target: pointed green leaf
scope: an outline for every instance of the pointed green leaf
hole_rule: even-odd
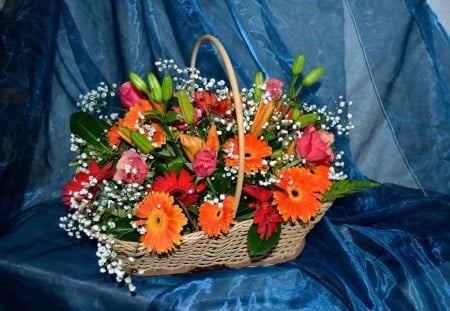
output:
[[[90,114],[86,112],[76,112],[71,115],[70,120],[70,129],[73,134],[83,139],[89,144],[93,146],[109,148],[108,144],[104,141],[105,135],[105,131],[109,126],[105,123],[99,120]]]
[[[365,189],[379,186],[379,184],[374,182],[362,181],[358,181],[340,180],[334,182],[331,188],[324,194],[322,198],[322,202],[329,202],[333,201],[338,198],[346,196],[354,193],[359,192]]]
[[[173,160],[168,164],[168,170],[171,171],[175,171],[177,175],[178,175],[183,167],[183,160],[179,158],[177,158]]]
[[[114,235],[117,239],[121,240],[128,241],[138,242],[140,239],[140,234],[135,230],[131,227],[130,220],[128,217],[124,217],[115,221],[115,228],[112,229],[110,233]]]
[[[247,239],[248,249],[250,252],[250,254],[254,256],[263,254],[270,250],[274,246],[275,246],[279,239],[281,234],[281,223],[277,223],[277,231],[267,240],[261,240],[258,234],[257,229],[257,225],[253,224],[251,226],[249,229]]]
[[[316,121],[317,119],[318,118],[316,113],[312,113],[304,115],[299,117],[293,120],[296,122],[300,122],[300,127],[303,128],[312,123]]]
[[[166,172],[170,171],[169,170],[167,164],[159,162],[160,163],[156,163],[155,167],[156,173],[156,175],[161,176]]]
[[[170,123],[179,119],[180,119],[179,114],[174,111],[169,111],[162,119],[162,121],[165,123]]]

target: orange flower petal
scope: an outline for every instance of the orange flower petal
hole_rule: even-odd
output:
[[[264,171],[266,167],[263,163],[264,158],[272,155],[272,150],[270,146],[268,146],[267,142],[263,140],[257,138],[257,136],[253,134],[246,134],[244,138],[245,142],[245,173],[249,174],[252,172]],[[228,166],[238,166],[238,156],[239,150],[238,145],[238,141],[236,138],[232,138],[224,144],[223,150],[227,153],[226,150],[233,149],[232,156],[225,156],[225,164]]]
[[[186,155],[191,162],[193,161],[195,155],[198,151],[204,144],[203,140],[200,138],[184,134],[180,134],[180,142],[182,145],[184,151],[185,151]]]
[[[198,220],[202,231],[210,237],[217,237],[221,232],[225,234],[229,232],[230,225],[233,223],[234,217],[234,197],[230,196],[227,196],[222,203],[220,207],[219,204],[214,204],[208,201],[204,202],[199,208],[199,215]]]
[[[249,133],[252,134],[256,135],[258,138],[263,132],[263,126],[269,119],[274,111],[275,105],[273,101],[269,101],[268,103],[264,103],[262,100],[259,105],[258,109],[254,117],[252,126],[251,127]]]
[[[217,132],[217,128],[215,124],[213,124],[210,129],[208,135],[206,143],[206,146],[210,147],[213,151],[218,152],[220,147],[219,139],[218,136]]]
[[[174,199],[166,193],[162,192],[155,192],[146,196],[135,211],[135,215],[139,218],[145,218],[146,232],[141,238],[141,242],[147,247],[149,251],[154,251],[159,254],[168,252],[181,243],[182,238],[181,233],[183,226],[187,224],[187,219],[178,205],[173,205]],[[136,222],[142,223],[142,219]]]
[[[291,168],[283,168],[280,173],[279,171],[276,178],[281,181],[276,184],[282,191],[275,190],[273,196],[274,197],[273,204],[276,205],[280,213],[285,221],[289,220],[296,221],[299,219],[307,223],[311,218],[315,216],[319,210],[321,205],[321,195],[320,190],[317,186],[314,175],[310,173],[308,169],[297,167],[293,167]]]

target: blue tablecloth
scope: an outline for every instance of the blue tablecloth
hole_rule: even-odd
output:
[[[0,310],[242,310],[450,310],[450,127],[450,53],[450,38],[424,0],[385,2],[343,0],[309,1],[211,1],[201,0],[177,1],[24,1],[7,1],[0,17],[0,216]],[[346,151],[346,169],[351,178],[367,178],[381,183],[381,187],[338,201],[308,236],[304,252],[295,260],[274,266],[200,272],[181,275],[133,278],[138,290],[134,295],[98,270],[94,241],[70,239],[58,226],[59,218],[67,212],[60,199],[61,188],[74,174],[67,164],[72,158],[68,120],[79,97],[102,82],[122,83],[130,70],[143,74],[153,70],[152,63],[160,58],[172,58],[179,64],[187,64],[195,40],[205,32],[217,36],[229,52],[241,85],[250,85],[255,71],[261,70],[268,76],[288,79],[292,59],[299,51],[306,55],[309,68],[322,64],[326,69],[320,87],[310,90],[305,99],[332,107],[339,94],[354,102],[350,109],[357,129],[341,145]],[[225,78],[221,63],[211,47],[201,49],[199,66],[204,75]]]

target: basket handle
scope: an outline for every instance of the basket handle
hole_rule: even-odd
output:
[[[196,59],[199,48],[202,43],[206,41],[210,41],[215,45],[221,56],[227,72],[234,100],[238,135],[239,156],[238,165],[238,174],[235,195],[235,204],[234,215],[236,215],[242,191],[244,176],[244,166],[245,154],[243,114],[242,109],[242,103],[236,77],[229,57],[225,49],[218,39],[211,35],[204,35],[198,39],[193,48],[191,59],[190,68],[195,68]]]

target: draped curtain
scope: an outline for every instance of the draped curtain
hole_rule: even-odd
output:
[[[67,1],[7,0],[0,14],[0,214],[0,306],[46,307],[80,310],[118,308],[160,310],[175,309],[270,309],[344,309],[443,310],[450,308],[450,233],[448,229],[450,218],[450,97],[450,37],[425,1],[314,0],[308,1],[244,0],[209,1],[205,0]],[[194,42],[203,34],[212,34],[220,40],[230,55],[240,86],[251,86],[254,73],[260,69],[267,76],[288,80],[292,61],[298,52],[306,55],[305,70],[321,65],[327,69],[318,86],[308,90],[303,99],[334,109],[340,95],[354,103],[347,109],[355,126],[351,136],[338,142],[345,151],[345,168],[350,178],[364,178],[382,183],[380,187],[336,202],[325,218],[308,236],[305,251],[294,261],[273,266],[232,270],[218,270],[184,275],[134,278],[139,293],[133,297],[123,288],[97,271],[94,243],[69,239],[58,226],[58,220],[66,211],[60,200],[61,188],[74,174],[68,164],[75,156],[70,150],[69,116],[78,109],[79,95],[96,88],[100,82],[121,84],[131,71],[143,75],[155,69],[154,62],[160,59],[172,59],[179,65],[187,65]],[[212,46],[206,45],[201,48],[197,64],[203,75],[226,80],[223,64]]]

